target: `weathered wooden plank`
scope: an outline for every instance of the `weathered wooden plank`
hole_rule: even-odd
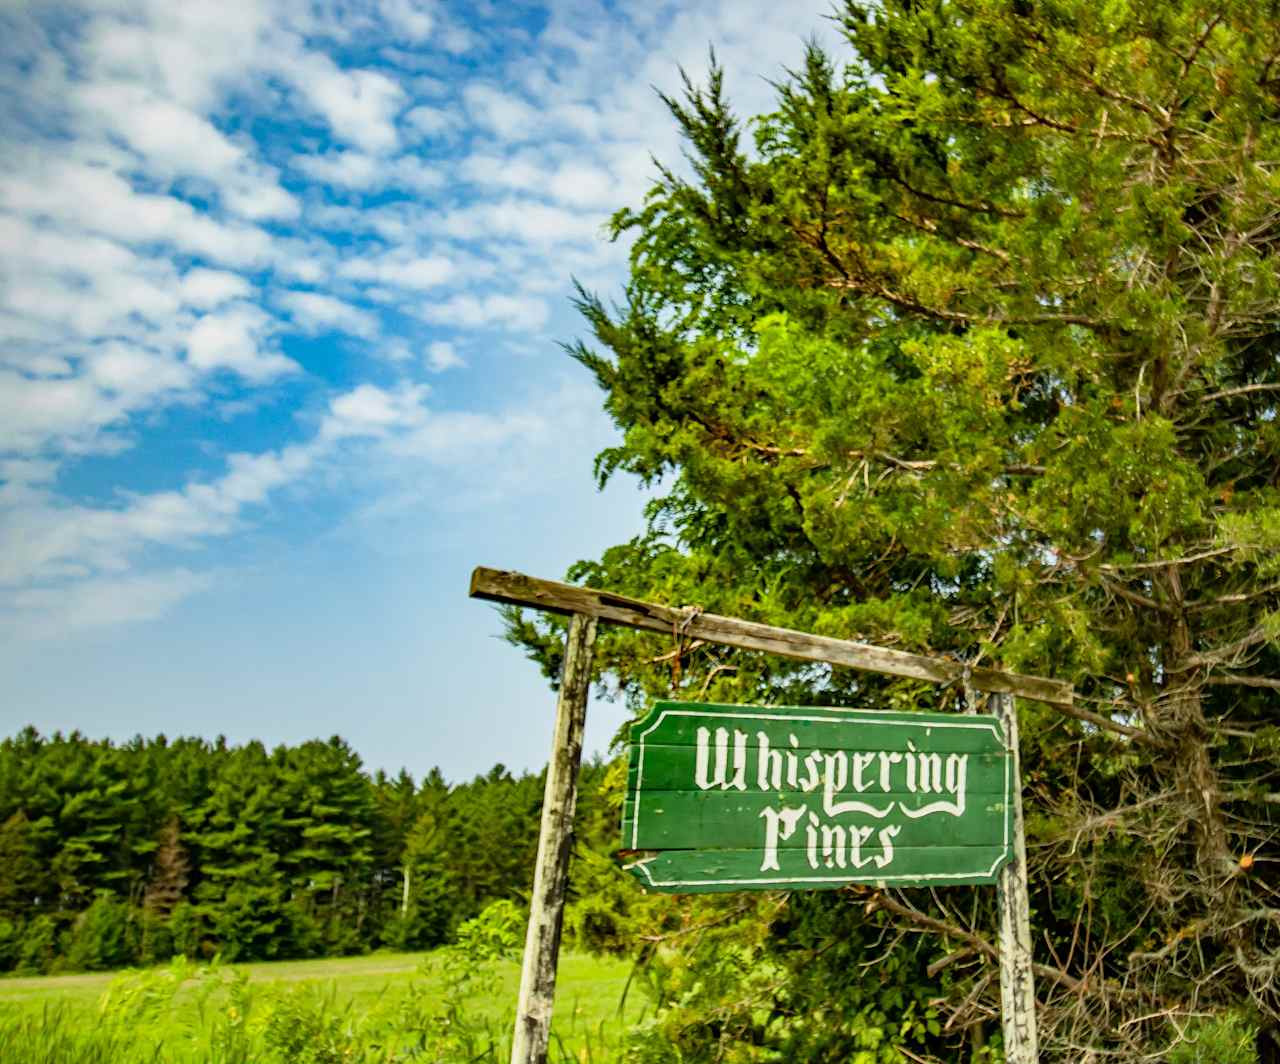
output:
[[[854,735],[859,750],[878,749],[886,721],[893,721],[896,729],[909,729],[931,742],[935,748],[966,753],[997,749],[1003,757],[1003,734],[992,718],[954,714],[902,713],[875,709],[810,706],[749,707],[751,717],[768,727],[785,727],[789,746],[797,752],[829,747],[833,733],[830,724],[839,725],[838,733]],[[697,745],[699,729],[709,716],[741,717],[744,707],[740,705],[708,703],[663,702],[655,705],[650,715],[631,724],[632,740],[650,727],[663,712],[667,714],[662,721],[662,742],[671,745]],[[647,742],[652,745],[655,737],[646,734]]]
[[[679,764],[678,755],[692,744],[677,746],[646,744],[646,751],[666,755],[647,759],[645,770],[646,790],[652,791],[666,789],[676,790],[685,787],[684,770]],[[997,771],[1002,773],[1006,755],[1002,753],[974,753],[970,758],[970,792],[975,793],[979,789],[974,781],[979,779],[978,773],[982,771]],[[634,747],[632,747],[628,782],[633,784],[638,771]],[[818,748],[801,747],[796,753],[801,760]],[[867,747],[862,752],[879,754],[881,747]],[[887,747],[884,752],[893,753]]]
[[[1000,982],[1006,1064],[1035,1064],[1039,1061],[1025,840],[1021,794],[1016,707],[1014,697],[997,694],[992,700],[992,712],[1002,721],[1012,762],[1013,778],[1019,782],[1012,792],[1013,840],[1012,855],[1000,873],[997,883],[999,922]]]
[[[703,846],[714,837],[717,845],[729,849],[759,847],[762,836],[764,810],[780,808],[779,799],[765,795],[745,795],[737,800],[727,800],[722,796],[671,791],[645,796],[640,831],[634,838],[626,833],[629,848],[644,850],[691,849]],[[1005,795],[998,792],[967,796],[971,807],[965,818],[924,817],[910,827],[910,844],[896,847],[901,851],[920,846],[947,846],[990,845],[992,838],[1002,837]],[[869,817],[859,823],[874,826],[884,823],[904,824],[898,804],[917,811],[923,803],[922,795],[905,795],[885,797],[884,803],[891,811],[882,821]],[[808,802],[789,795],[785,801],[792,807],[805,804],[805,811],[821,816],[823,800],[820,794]],[[623,812],[624,834],[628,823],[634,824],[635,800],[626,802]],[[793,840],[784,846],[799,845]]]
[[[585,614],[603,621],[661,633],[681,633],[688,638],[901,677],[946,684],[964,679],[965,667],[961,663],[851,641],[805,633],[744,620],[651,603],[590,588],[532,577],[521,573],[477,567],[472,574],[470,597],[569,614]],[[979,690],[1013,694],[1065,708],[1072,707],[1073,685],[1060,681],[975,667],[969,671],[969,681]]]
[[[546,1064],[562,925],[582,743],[597,621],[592,616],[574,615],[569,632],[558,700],[553,745],[546,778],[538,848],[510,1064]]]
[[[913,872],[909,875],[894,874],[891,864],[880,868],[877,862],[885,857],[884,847],[872,844],[861,845],[856,853],[846,844],[841,851],[833,845],[829,854],[819,845],[811,862],[808,848],[778,850],[778,862],[786,872],[763,869],[766,854],[759,849],[670,850],[639,859],[625,866],[647,889],[667,893],[700,893],[755,890],[832,889],[849,884],[939,886],[990,884],[995,881],[1009,851],[1003,846],[971,847],[922,847],[909,849]]]

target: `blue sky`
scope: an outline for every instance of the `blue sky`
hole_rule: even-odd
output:
[[[607,295],[618,293],[627,251],[601,235],[612,209],[638,204],[653,176],[651,157],[678,164],[681,146],[653,88],[676,91],[680,65],[699,75],[714,44],[743,112],[766,110],[782,66],[797,64],[805,38],[824,30],[828,2],[741,0],[627,3],[240,0],[219,4],[105,0],[75,5],[34,1],[0,12],[0,336],[0,732],[26,725],[120,738],[157,732],[290,742],[342,733],[372,767],[466,778],[493,765],[535,769],[547,756],[554,702],[534,667],[503,642],[494,609],[465,598],[470,569],[478,563],[550,576],[640,531],[643,494],[622,480],[597,493],[591,459],[616,438],[592,381],[558,346],[583,331],[568,301],[572,277]],[[603,703],[590,711],[588,747],[603,750],[624,714]]]

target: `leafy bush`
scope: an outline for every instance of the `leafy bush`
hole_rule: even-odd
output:
[[[262,1030],[262,1041],[273,1057],[296,1064],[349,1064],[356,1052],[358,1035],[356,1023],[351,1015],[350,1005],[340,1008],[336,1006],[332,992],[323,994],[304,987],[288,991],[273,1002]]]
[[[960,1034],[943,1035],[936,1009],[930,1002],[941,988],[926,975],[927,962],[920,949],[883,950],[883,918],[870,914],[849,893],[813,893],[714,896],[675,903],[687,905],[685,926],[670,936],[671,947],[652,950],[642,970],[643,984],[656,1006],[654,1017],[627,1034],[627,1064],[705,1063],[758,1064],[779,1061],[840,1061],[846,1064],[904,1064],[913,1059],[972,1060]]]
[[[487,906],[478,916],[464,922],[458,928],[454,950],[472,960],[494,960],[508,958],[518,953],[523,946],[527,925],[527,915],[523,909],[510,900],[500,900]]]
[[[144,908],[139,915],[139,929],[138,962],[146,967],[169,961],[175,953],[171,928],[168,922],[158,913]]]
[[[8,971],[17,965],[24,935],[24,928],[22,923],[0,917],[0,971]]]
[[[1236,1013],[1203,1019],[1193,1024],[1185,1033],[1185,1038],[1172,1048],[1168,1055],[1168,1064],[1256,1064],[1257,1057],[1254,1049],[1256,1030]]]
[[[61,966],[69,969],[97,971],[124,967],[138,958],[139,927],[134,912],[128,905],[106,892],[101,892],[90,906],[76,918],[63,945],[63,959]]]
[[[43,914],[26,924],[18,951],[16,969],[20,974],[38,974],[50,971],[56,954],[57,938],[57,926],[50,916]]]

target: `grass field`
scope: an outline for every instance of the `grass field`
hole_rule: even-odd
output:
[[[146,972],[0,979],[0,1059],[6,1064],[131,1064],[135,1061],[263,1064],[276,1061],[335,1062],[505,1060],[519,975],[517,963],[508,960],[472,963],[454,951],[432,954],[384,954],[314,961],[249,964],[196,972],[194,968],[154,969]],[[566,953],[561,960],[553,1028],[553,1060],[598,1063],[612,1059],[623,1030],[641,1018],[646,1003],[634,987],[621,1008],[629,970],[627,962]]]

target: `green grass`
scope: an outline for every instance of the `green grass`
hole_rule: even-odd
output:
[[[88,974],[0,979],[0,1059],[6,1064],[80,1064],[131,1064],[135,1061],[265,1064],[276,1061],[419,1061],[506,1060],[519,975],[518,964],[508,960],[477,964],[443,950],[433,954],[383,954],[326,960],[238,965],[187,979],[193,972],[161,969],[125,974]],[[552,1059],[597,1064],[612,1058],[624,1030],[641,1018],[645,1002],[633,991],[620,1009],[630,965],[614,959],[566,953],[561,959],[554,1018]]]

